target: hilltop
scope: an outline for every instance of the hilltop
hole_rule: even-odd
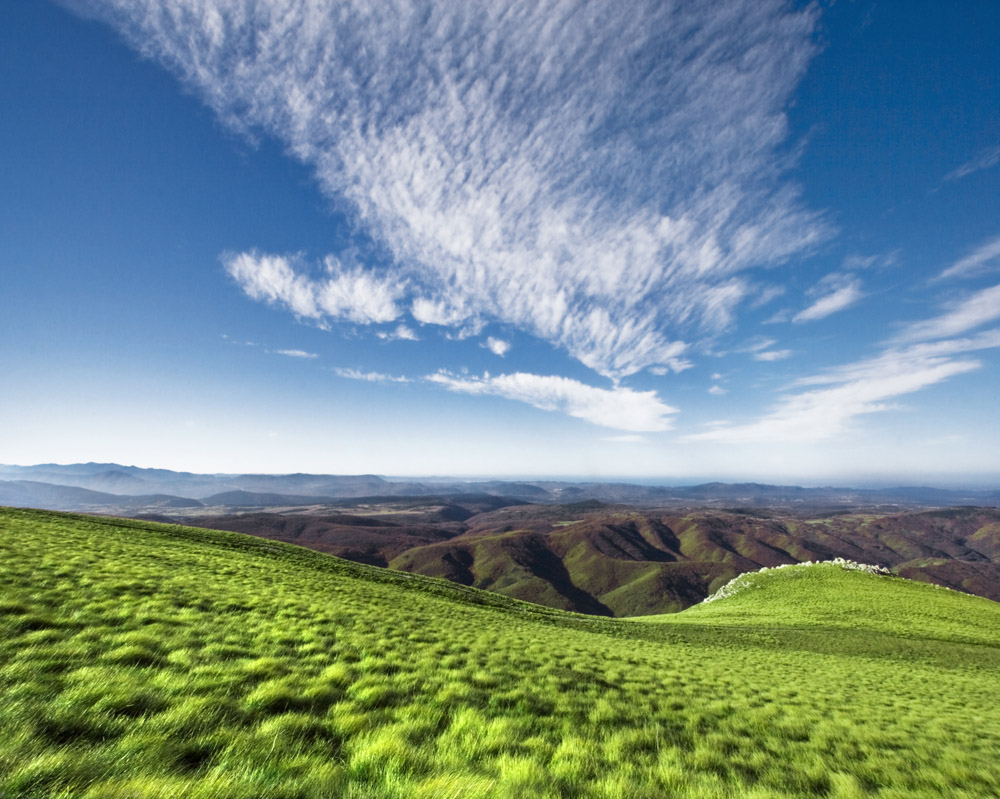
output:
[[[324,797],[548,797],[552,799],[673,796],[694,799],[776,799],[790,796],[981,797],[1000,791],[1000,722],[991,709],[1000,690],[1000,604],[914,582],[825,566],[796,567],[765,573],[753,589],[670,616],[613,620],[562,612],[448,582],[356,564],[290,545],[235,534],[133,521],[7,510],[0,512],[0,722],[4,730],[0,792],[25,797],[194,797],[263,799]]]

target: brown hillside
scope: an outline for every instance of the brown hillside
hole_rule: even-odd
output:
[[[591,501],[568,505],[516,505],[497,509],[425,504],[415,508],[365,506],[353,508],[351,514],[297,514],[259,513],[195,520],[201,526],[240,531],[295,543],[354,560],[432,576],[555,607],[598,615],[641,615],[676,611],[696,603],[737,574],[767,566],[840,557],[887,566],[899,574],[1000,600],[1000,509],[967,508],[891,514],[855,513],[812,518],[779,512],[699,510],[643,510]]]

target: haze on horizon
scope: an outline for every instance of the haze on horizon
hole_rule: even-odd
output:
[[[939,3],[647,2],[622,9],[598,3],[359,3],[265,4],[226,0],[62,0],[0,7],[0,148],[7,154],[0,183],[1,464],[110,462],[189,471],[655,479],[675,483],[707,479],[794,483],[983,485],[1000,479],[1000,130],[1000,5],[980,0],[955,11]]]

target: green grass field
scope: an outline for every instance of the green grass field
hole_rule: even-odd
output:
[[[569,614],[427,578],[360,566],[288,545],[233,534],[37,511],[0,510],[0,797],[61,797],[77,799],[328,797],[457,799],[461,797],[745,798],[830,797],[987,797],[1000,795],[1000,604],[926,585],[824,565],[763,572],[733,596],[668,616],[613,620]]]

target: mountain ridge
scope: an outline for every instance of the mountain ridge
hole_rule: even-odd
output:
[[[164,494],[202,501],[232,491],[286,495],[297,498],[341,499],[374,496],[409,496],[474,493],[516,497],[527,501],[554,503],[588,499],[635,504],[682,504],[698,501],[720,506],[730,503],[752,506],[799,505],[823,505],[847,507],[862,505],[939,506],[970,505],[1000,507],[1000,489],[951,489],[928,486],[900,486],[888,488],[814,487],[763,484],[754,482],[733,483],[713,482],[681,486],[645,485],[623,482],[528,480],[484,480],[423,481],[419,479],[395,480],[372,474],[350,475],[294,473],[290,474],[200,474],[109,463],[64,464],[41,464],[29,466],[0,465],[0,481],[26,480],[87,489],[124,496]]]

